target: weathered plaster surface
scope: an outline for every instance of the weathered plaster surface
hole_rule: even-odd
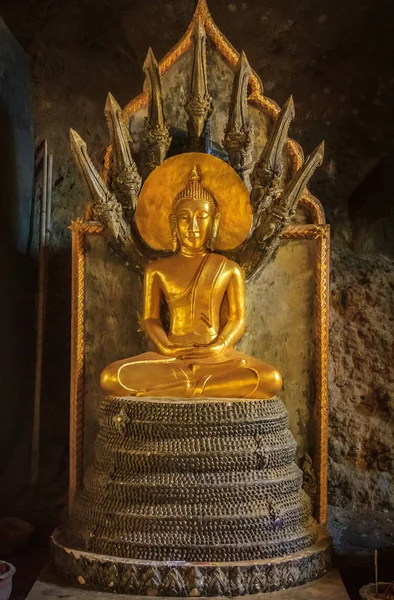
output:
[[[139,316],[142,310],[142,288],[141,281],[110,248],[103,234],[90,234],[86,236],[85,247],[86,251],[85,306],[85,354],[84,389],[85,423],[84,452],[85,464],[90,464],[97,421],[97,410],[104,394],[99,383],[100,374],[105,366],[117,360],[138,354],[143,352],[143,335],[139,331]]]
[[[240,350],[257,357],[277,367],[282,374],[284,381],[284,388],[281,396],[289,413],[290,427],[298,444],[298,458],[313,448],[311,412],[315,402],[313,381],[315,352],[313,339],[314,299],[315,288],[314,259],[315,242],[303,241],[282,241],[276,260],[270,264],[257,280],[247,285],[246,303],[247,307],[247,332],[238,346]]]

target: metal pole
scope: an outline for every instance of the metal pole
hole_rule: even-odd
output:
[[[39,247],[38,280],[37,315],[36,350],[35,384],[34,399],[33,426],[31,464],[31,483],[36,485],[38,480],[39,464],[40,426],[41,402],[42,378],[43,348],[45,304],[45,286],[46,274],[45,264],[46,260],[47,222],[48,192],[48,159],[47,142],[45,139],[44,144],[43,171],[42,192],[40,212]]]
[[[46,222],[46,249],[48,249],[50,244],[51,228],[51,215],[52,193],[52,186],[53,164],[53,154],[50,154],[48,158],[48,162],[47,185],[47,199]]]

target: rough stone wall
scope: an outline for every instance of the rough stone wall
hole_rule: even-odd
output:
[[[330,503],[335,506],[335,522],[353,522],[358,511],[384,511],[388,520],[393,510],[393,373],[392,369],[393,317],[393,243],[392,160],[394,156],[394,82],[391,57],[394,51],[393,24],[391,0],[277,0],[231,0],[212,0],[210,8],[215,21],[237,49],[244,49],[251,64],[263,80],[267,94],[281,105],[291,92],[295,97],[297,117],[290,134],[309,152],[324,137],[327,149],[325,163],[316,175],[311,190],[322,200],[333,233],[330,395]],[[44,444],[51,448],[53,478],[61,470],[67,445],[70,263],[68,224],[73,217],[83,214],[84,195],[68,149],[68,127],[73,126],[85,139],[98,160],[107,141],[103,110],[106,94],[110,90],[122,105],[139,92],[143,81],[141,67],[149,44],[159,58],[174,45],[186,28],[194,8],[193,0],[169,0],[165,2],[126,0],[89,0],[60,3],[55,0],[22,0],[18,3],[2,0],[2,16],[30,56],[35,96],[35,121],[37,140],[48,138],[55,155],[53,214],[54,226],[50,269],[51,285],[47,330],[47,361]]]
[[[376,257],[372,260],[353,256],[339,256],[335,253],[335,267],[333,271],[333,289],[331,297],[332,318],[331,337],[330,418],[330,501],[337,506],[349,505],[357,509],[388,511],[394,507],[393,471],[394,467],[394,432],[393,427],[394,405],[394,364],[393,360],[394,338],[393,322],[394,318],[394,272],[392,262],[384,257]]]

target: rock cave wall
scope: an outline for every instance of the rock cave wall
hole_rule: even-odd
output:
[[[0,379],[1,383],[0,412],[2,419],[0,434],[0,489],[3,490],[13,472],[14,457],[26,464],[29,460],[29,446],[23,444],[16,449],[13,442],[18,436],[31,437],[31,426],[33,409],[34,339],[35,335],[34,320],[34,286],[35,274],[34,261],[30,255],[30,224],[34,178],[34,138],[31,99],[31,88],[28,61],[25,53],[0,16],[0,212],[0,330],[1,334],[0,355]]]
[[[326,142],[326,161],[315,175],[310,189],[320,198],[332,229],[332,281],[331,285],[329,498],[332,530],[338,543],[369,547],[387,542],[394,511],[394,459],[393,450],[394,376],[393,359],[394,325],[394,245],[391,233],[394,225],[392,162],[394,155],[394,76],[390,57],[394,54],[393,19],[390,0],[320,0],[238,1],[211,0],[210,9],[215,22],[237,49],[244,49],[251,64],[261,78],[267,94],[281,105],[292,92],[296,106],[296,118],[289,133],[308,152],[324,138]],[[72,218],[83,215],[84,193],[69,150],[68,133],[70,125],[84,137],[94,158],[99,162],[108,139],[103,111],[107,91],[111,91],[122,106],[141,91],[143,79],[141,66],[150,45],[159,59],[174,45],[187,27],[194,9],[194,1],[83,0],[59,3],[54,0],[22,0],[18,3],[2,0],[2,16],[30,58],[33,83],[36,141],[47,138],[54,155],[53,233],[50,263],[43,415],[43,447],[51,451],[43,453],[43,471],[46,481],[58,480],[66,469],[68,434],[69,325],[70,319],[70,233],[67,228]]]

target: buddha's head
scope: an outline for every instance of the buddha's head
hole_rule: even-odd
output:
[[[170,216],[170,221],[172,233],[174,252],[182,248],[189,252],[200,252],[205,249],[214,250],[215,243],[219,227],[220,220],[220,216],[217,203],[212,195],[201,185],[201,179],[196,164],[190,172],[187,185],[176,197],[173,204]]]

